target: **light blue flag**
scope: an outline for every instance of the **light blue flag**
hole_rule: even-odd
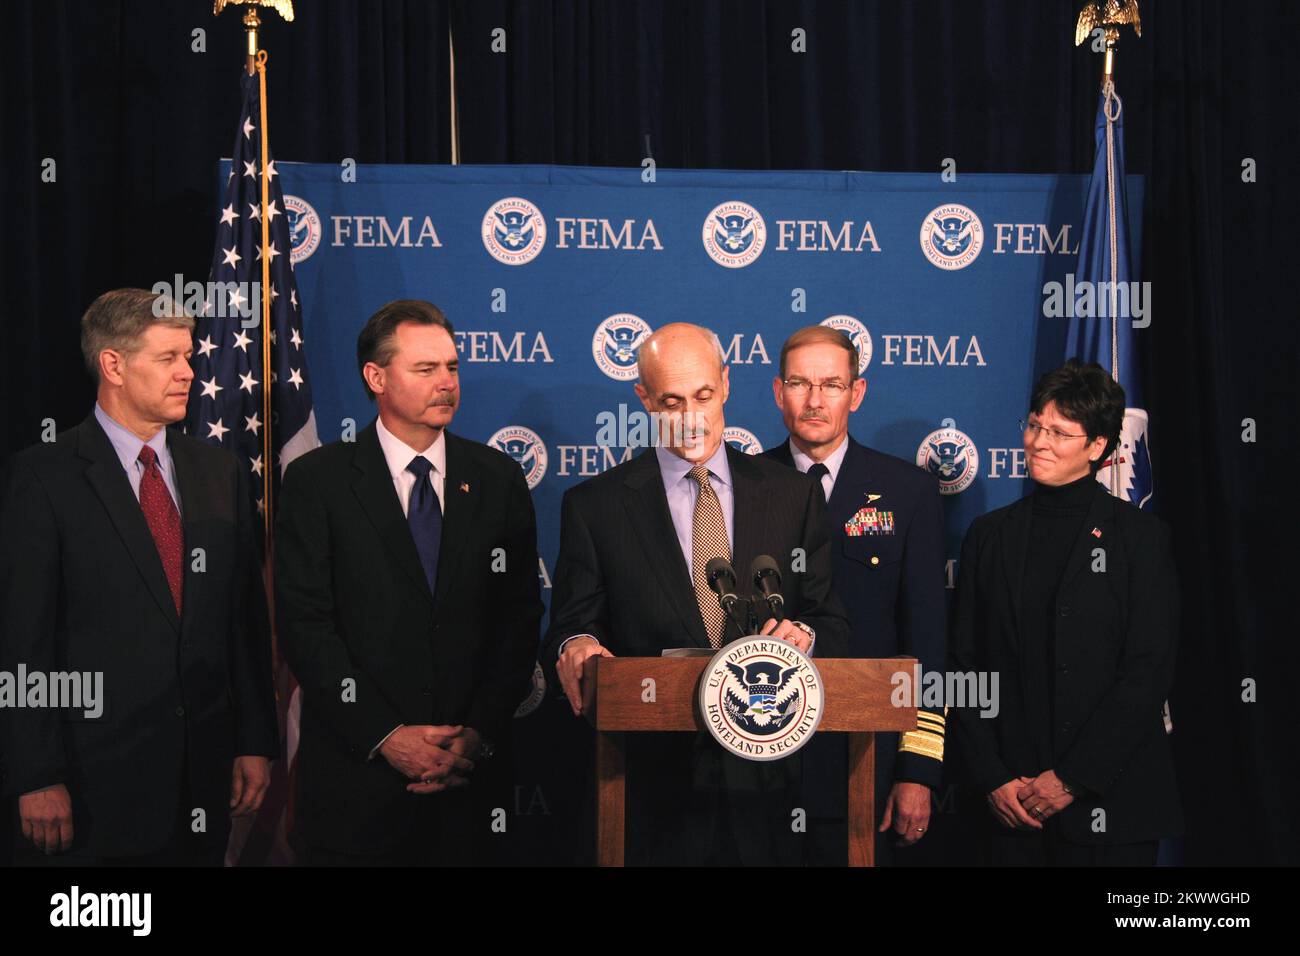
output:
[[[1142,509],[1150,506],[1153,498],[1152,465],[1148,441],[1148,423],[1136,359],[1136,332],[1149,324],[1150,294],[1136,282],[1132,265],[1127,208],[1121,102],[1109,84],[1101,92],[1096,121],[1096,155],[1083,222],[1066,343],[1066,356],[1097,363],[1109,370],[1125,391],[1127,403],[1120,442],[1096,476],[1116,497],[1123,497]]]

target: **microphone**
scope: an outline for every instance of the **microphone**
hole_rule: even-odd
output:
[[[779,622],[784,619],[784,600],[780,591],[781,583],[781,574],[776,561],[769,555],[763,554],[755,557],[751,565],[751,574],[756,595],[760,595],[767,605],[771,616]]]
[[[709,585],[717,593],[721,606],[730,614],[739,599],[735,592],[736,586],[736,580],[734,570],[729,562],[725,558],[715,557],[706,564],[706,577]]]
[[[736,593],[736,579],[733,567],[725,558],[717,557],[710,560],[706,565],[706,578],[709,585],[717,594],[720,604],[743,638],[745,629],[736,617],[736,611],[742,604],[748,609],[748,602],[740,599]]]

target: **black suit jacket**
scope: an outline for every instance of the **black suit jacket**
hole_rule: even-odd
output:
[[[848,445],[825,514],[826,533],[832,544],[834,587],[848,614],[852,628],[847,656],[863,658],[917,657],[924,672],[942,670],[946,659],[943,518],[937,479],[909,462],[866,447],[847,435]],[[878,762],[877,787],[886,794],[894,779],[922,783],[937,791],[942,781],[942,759],[899,747],[897,733],[877,735]],[[850,536],[845,529],[846,522],[864,506],[893,514],[892,534]],[[842,777],[847,771],[842,755],[836,755],[834,774],[826,775],[810,798],[839,814],[846,802]],[[763,452],[764,456],[794,468],[788,439]],[[943,721],[943,708],[930,708],[936,719],[918,722],[927,738],[941,748],[944,741],[930,730]]]
[[[652,449],[566,491],[562,503],[560,551],[555,569],[550,622],[541,659],[553,670],[562,641],[575,634],[590,633],[617,656],[658,656],[666,647],[710,647],[689,571],[674,528],[656,455]],[[739,594],[750,593],[746,578],[754,556],[770,554],[781,567],[786,616],[808,624],[816,633],[816,656],[842,657],[847,647],[847,619],[831,588],[830,546],[823,529],[821,495],[812,479],[727,446],[727,456],[733,479],[734,504],[732,564],[737,573]],[[807,571],[791,572],[793,549],[803,548],[807,556]],[[729,624],[725,641],[737,636]]]
[[[986,793],[1018,776],[1034,776],[1050,768],[1086,791],[1059,815],[1063,835],[1072,842],[1108,845],[1158,839],[1181,831],[1182,817],[1171,752],[1160,711],[1172,684],[1179,611],[1178,585],[1166,525],[1156,517],[1113,497],[1099,484],[1059,585],[1053,642],[1056,669],[1051,689],[1042,686],[1041,676],[1021,671],[1021,584],[1032,513],[1032,496],[973,521],[962,546],[950,641],[950,668],[959,672],[993,671],[999,673],[1000,699],[997,717],[981,717],[975,707],[954,708],[953,741],[977,788]]]
[[[58,783],[66,784],[73,800],[74,851],[97,856],[137,855],[157,851],[172,837],[188,758],[189,799],[206,813],[207,839],[218,845],[227,839],[231,766],[234,756],[278,754],[268,623],[244,469],[231,454],[169,428],[166,441],[175,465],[184,534],[182,614],[178,617],[156,547],[127,476],[106,434],[92,414],[80,425],[14,456],[8,466],[0,528],[0,605],[4,628],[0,646],[0,670],[103,672],[104,703],[102,716],[89,720],[81,710],[0,709],[5,795],[13,796]]]
[[[304,695],[297,773],[296,834],[310,845],[344,853],[375,854],[396,850],[411,838],[419,814],[465,807],[453,793],[414,795],[405,791],[407,780],[371,750],[399,724],[466,724],[500,746],[508,738],[513,714],[530,685],[543,609],[539,595],[535,516],[531,498],[519,465],[503,453],[447,432],[444,516],[435,595],[430,589],[372,422],[354,441],[324,445],[294,461],[286,472],[276,528],[276,610],[280,642]],[[342,693],[347,680],[354,681],[355,694]]]
[[[673,526],[657,457],[652,449],[567,491],[562,502],[561,540],[554,578],[550,624],[541,657],[552,679],[560,645],[570,636],[589,632],[617,656],[658,656],[664,648],[709,645],[687,564]],[[727,446],[734,491],[733,554],[740,594],[747,595],[750,563],[757,554],[770,554],[781,566],[786,615],[816,629],[816,656],[842,657],[847,647],[848,623],[831,587],[830,548],[822,523],[823,500],[814,480],[761,458],[748,456]],[[714,786],[755,791],[788,786],[798,757],[761,765],[729,756],[714,741],[671,735],[662,740],[646,740],[657,735],[636,735],[629,770],[628,832],[633,845],[655,826],[664,837],[672,824],[665,822],[681,802],[695,799],[690,788],[708,777]],[[806,555],[806,571],[791,571],[792,552],[800,547]],[[763,846],[743,845],[742,856],[757,852],[761,858]],[[667,855],[665,863],[695,858]],[[789,831],[789,810],[784,811],[785,830]],[[729,624],[726,640],[735,636]]]

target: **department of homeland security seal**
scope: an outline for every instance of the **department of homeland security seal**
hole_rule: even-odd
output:
[[[923,220],[920,232],[920,245],[926,257],[935,266],[948,271],[964,268],[972,263],[979,254],[983,243],[982,223],[977,215],[969,208],[958,204],[945,204],[932,210]]]
[[[863,323],[854,317],[847,315],[833,315],[823,320],[818,324],[844,332],[850,339],[858,351],[858,374],[862,375],[868,366],[873,353],[872,339],[868,329]]]
[[[488,253],[501,262],[508,265],[521,265],[532,261],[543,249],[546,239],[546,223],[538,208],[526,199],[515,197],[508,197],[497,202],[487,210],[481,225],[481,238]]]
[[[916,465],[928,471],[939,479],[941,493],[947,495],[960,493],[973,483],[979,468],[979,457],[974,442],[963,432],[954,428],[943,428],[932,432],[921,442],[916,455]]]
[[[636,350],[653,329],[641,317],[628,313],[618,313],[608,317],[597,326],[592,340],[592,353],[595,363],[605,375],[618,381],[635,381],[638,376],[636,360]]]
[[[547,686],[543,670],[539,663],[535,663],[529,695],[519,704],[513,717],[518,718],[526,717],[535,711],[544,700]]]
[[[284,194],[285,210],[291,243],[291,264],[295,265],[309,258],[318,249],[322,236],[322,228],[319,216],[314,208],[303,199],[297,196]]]
[[[706,252],[713,261],[727,268],[742,268],[754,262],[762,252],[766,241],[766,229],[764,220],[755,208],[744,202],[733,200],[718,205],[706,216],[702,228],[702,241]]]
[[[547,465],[547,452],[546,447],[537,433],[525,427],[512,425],[500,429],[489,438],[487,444],[507,454],[520,464],[529,489],[535,489],[546,473]]]
[[[749,455],[759,455],[763,450],[763,446],[752,432],[738,426],[726,426],[723,432],[723,440],[739,451]]]
[[[1110,458],[1104,461],[1095,476],[1100,483],[1110,488],[1113,476],[1120,492],[1126,499],[1139,508],[1145,507],[1153,494],[1152,464],[1148,444],[1148,415],[1144,409],[1129,407],[1125,409],[1119,444],[1112,450]]]
[[[732,642],[719,650],[705,668],[699,686],[699,706],[710,733],[728,751],[747,760],[766,761],[784,758],[802,747],[814,734],[823,713],[823,684],[814,662],[787,641],[752,635]]]

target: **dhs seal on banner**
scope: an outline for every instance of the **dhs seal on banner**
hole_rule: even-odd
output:
[[[960,493],[972,484],[978,472],[979,464],[978,452],[972,440],[963,432],[949,426],[932,432],[921,442],[916,455],[916,465],[939,478],[941,493],[947,495]]]
[[[858,352],[858,374],[862,376],[869,364],[873,353],[873,345],[871,336],[866,326],[860,320],[848,315],[833,315],[823,320],[818,324],[840,331],[848,336]]]
[[[635,381],[638,376],[635,351],[652,332],[651,326],[638,316],[628,313],[619,313],[608,317],[597,326],[592,341],[592,356],[597,366],[607,377],[620,381]]]
[[[705,218],[702,229],[702,242],[707,253],[714,262],[729,268],[742,268],[754,262],[762,252],[766,241],[766,229],[764,220],[754,207],[739,201],[729,201],[716,206]]]
[[[767,761],[785,758],[802,747],[814,734],[823,713],[823,684],[815,664],[794,645],[778,639],[752,636],[736,640],[719,650],[704,669],[699,688],[699,707],[711,734],[727,751],[749,760]]]
[[[302,198],[288,194],[284,196],[285,207],[291,242],[291,264],[296,265],[310,257],[318,248],[322,237],[322,226],[319,216],[314,208]]]
[[[932,264],[944,270],[958,270],[970,265],[978,256],[983,244],[982,224],[978,216],[969,208],[958,204],[946,204],[932,210],[923,220],[920,233],[920,244],[923,252]]]
[[[520,464],[529,489],[535,489],[545,475],[547,468],[547,450],[539,435],[530,429],[520,426],[506,426],[493,434],[489,439],[487,444],[507,454]]]
[[[749,455],[757,455],[763,452],[763,447],[755,435],[747,429],[736,426],[727,426],[723,432],[723,440],[739,451]]]
[[[499,201],[487,210],[481,225],[481,237],[487,251],[500,262],[509,265],[521,265],[532,261],[543,249],[546,239],[546,223],[541,213],[530,201],[517,197],[509,197]]]

